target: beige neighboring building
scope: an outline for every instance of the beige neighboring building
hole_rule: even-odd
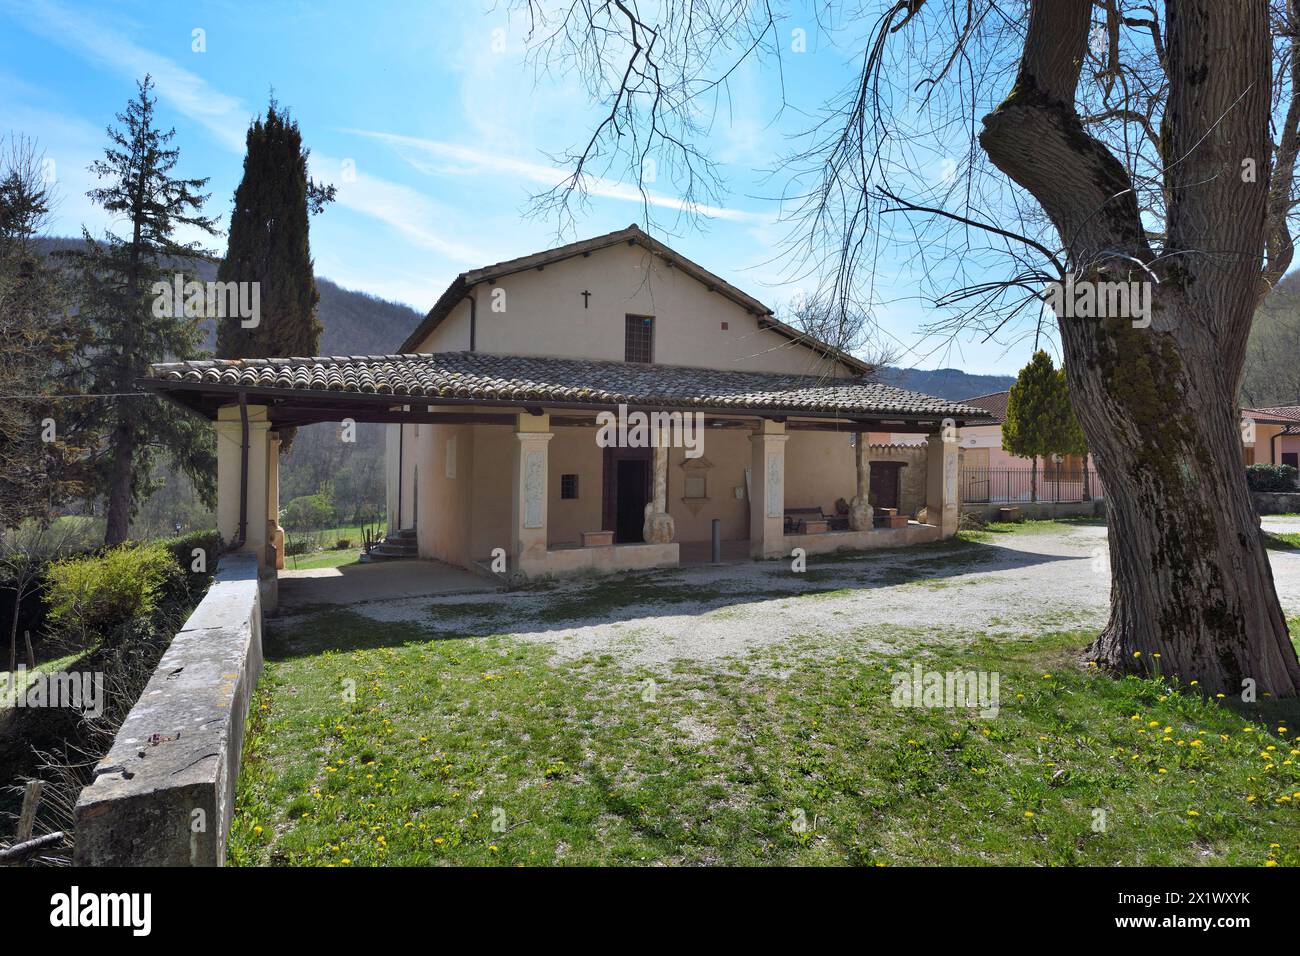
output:
[[[765,558],[852,548],[887,547],[948,537],[957,531],[957,448],[938,438],[982,414],[978,409],[874,383],[867,365],[781,323],[764,304],[634,227],[460,274],[393,355],[186,362],[154,366],[143,384],[218,422],[221,531],[274,566],[278,485],[271,448],[277,426],[347,419],[387,423],[388,530],[418,541],[418,555],[463,566],[530,576],[664,566],[708,558],[714,520],[729,553]],[[867,503],[920,497],[915,463],[924,464],[923,507],[885,520]],[[931,436],[920,463],[915,449],[870,449],[869,433]],[[638,414],[669,427],[658,448],[642,438]]]

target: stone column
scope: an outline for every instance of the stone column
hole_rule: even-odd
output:
[[[549,429],[549,415],[519,414],[517,418],[516,443],[514,454],[512,523],[513,533],[511,571],[519,571],[527,575],[544,574],[547,569],[548,535],[547,526],[547,510],[548,444],[553,436]]]
[[[784,467],[786,435],[783,423],[763,420],[751,438],[752,450],[751,459],[750,556],[761,558],[783,557],[785,552],[784,517]]]
[[[285,533],[278,520],[280,507],[279,498],[279,465],[281,442],[279,432],[268,432],[267,471],[267,516],[268,522],[267,531],[269,543],[274,549],[276,571],[285,567],[284,547],[285,543]]]
[[[853,531],[867,531],[872,529],[874,525],[872,508],[869,500],[870,482],[869,436],[867,432],[857,432],[855,441],[856,493],[850,503],[849,514],[849,525]]]
[[[958,507],[958,461],[959,449],[954,428],[945,428],[928,436],[926,473],[927,493],[927,522],[940,528],[942,538],[952,537],[958,529],[959,514]]]
[[[661,435],[660,443],[653,448],[653,488],[652,501],[645,506],[645,519],[643,527],[643,537],[646,543],[664,544],[672,542],[675,532],[674,519],[667,512],[667,475],[669,456],[669,449],[666,444],[667,438]]]
[[[253,553],[257,558],[259,573],[265,575],[269,569],[267,558],[268,530],[269,438],[270,425],[266,406],[248,405],[249,435],[245,541],[238,550]],[[238,536],[240,508],[242,445],[242,431],[239,405],[220,407],[216,426],[218,469],[217,483],[218,503],[218,529],[226,546],[234,544]]]

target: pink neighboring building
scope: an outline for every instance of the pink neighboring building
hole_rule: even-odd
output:
[[[1243,423],[1242,431],[1244,464],[1287,464],[1300,468],[1300,405],[1242,409]]]

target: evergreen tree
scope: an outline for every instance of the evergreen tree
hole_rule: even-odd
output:
[[[1084,498],[1091,497],[1088,485],[1088,476],[1087,472],[1089,451],[1085,435],[1071,403],[1068,377],[1063,366],[1057,373],[1057,386],[1058,400],[1061,405],[1061,429],[1060,446],[1057,450],[1059,454],[1077,456],[1082,460],[1084,492]]]
[[[334,199],[334,186],[317,186],[307,175],[308,150],[304,149],[298,124],[272,99],[265,117],[255,120],[248,129],[244,174],[235,192],[226,256],[219,268],[218,281],[259,283],[260,320],[250,329],[233,320],[218,324],[216,354],[223,358],[310,356],[317,354],[322,328],[315,315],[318,298],[309,240],[309,217]],[[282,452],[287,452],[293,439],[291,430],[281,430]]]
[[[151,476],[157,455],[164,451],[175,467],[189,474],[202,498],[209,503],[214,497],[215,454],[210,429],[201,421],[152,396],[138,395],[135,383],[151,363],[200,357],[202,310],[187,309],[184,303],[157,295],[153,286],[172,287],[180,264],[210,257],[196,242],[182,242],[173,235],[180,226],[209,235],[217,233],[213,221],[200,213],[208,195],[199,192],[208,180],[172,178],[180,152],[168,145],[176,133],[155,128],[151,77],[146,76],[124,112],[117,115],[118,128],[109,127],[110,145],[89,170],[106,185],[88,191],[88,197],[123,221],[130,234],[125,239],[108,230],[99,242],[83,229],[84,247],[68,256],[76,267],[80,312],[92,323],[96,342],[84,360],[84,390],[104,396],[95,411],[107,432],[105,443],[94,461],[107,505],[106,545],[126,540],[132,514],[151,489]]]
[[[1006,420],[1002,428],[1002,448],[1012,454],[1031,458],[1031,501],[1037,501],[1037,466],[1039,457],[1070,452],[1071,442],[1075,440],[1069,424],[1074,418],[1062,375],[1046,352],[1039,350],[1020,372],[1009,392]],[[1076,421],[1073,429],[1079,429]]]

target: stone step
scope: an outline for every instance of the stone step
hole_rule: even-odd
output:
[[[386,560],[409,559],[419,557],[416,549],[393,547],[383,544],[372,548],[368,554],[371,560]]]

